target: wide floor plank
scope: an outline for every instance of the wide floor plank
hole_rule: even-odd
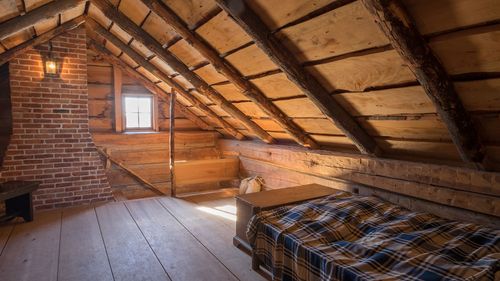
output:
[[[168,276],[152,250],[123,203],[108,204],[96,208],[98,218],[114,277],[116,281],[166,280],[170,280]]]
[[[251,261],[250,257],[244,254],[231,244],[235,229],[234,223],[228,224],[225,218],[196,209],[200,206],[181,199],[163,197],[157,200],[168,209],[189,231],[195,235],[202,244],[206,247],[240,280],[249,281],[266,280],[251,269]]]
[[[92,281],[96,280],[103,281],[110,281],[114,279],[111,272],[99,226],[94,208],[90,206],[82,207],[63,210],[62,220],[60,250],[59,280],[70,281]]]
[[[37,214],[34,222],[16,224],[10,238],[0,258],[0,279],[3,281],[30,281],[34,280],[41,281],[50,281],[57,280],[59,249],[59,244],[61,221],[61,211],[51,211]]]
[[[172,280],[177,281],[212,281],[237,280],[215,257],[184,228],[159,202],[151,200],[139,200],[126,202],[127,207],[162,264],[163,264]]]

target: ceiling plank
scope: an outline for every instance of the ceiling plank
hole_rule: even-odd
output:
[[[250,35],[259,48],[263,50],[266,54],[287,76],[294,83],[306,94],[328,119],[332,121],[357,147],[364,154],[376,155],[380,153],[379,149],[374,139],[366,133],[362,127],[331,97],[329,93],[319,82],[315,77],[302,67],[296,57],[273,35],[271,31],[253,10],[242,0],[216,0],[219,6],[234,18],[239,25]]]
[[[313,148],[319,148],[319,145],[310,137],[297,125],[280,109],[269,100],[260,90],[247,80],[232,66],[226,62],[219,56],[218,52],[207,43],[198,35],[190,30],[185,22],[160,0],[142,0],[143,3],[158,15],[189,43],[193,47],[201,53],[214,67],[218,72],[222,74],[239,89],[241,93],[257,105],[262,110],[281,126],[296,142],[306,147]]]
[[[231,103],[227,101],[224,97],[193,72],[184,64],[168,51],[164,49],[160,43],[120,12],[110,3],[106,0],[92,0],[91,3],[98,7],[102,13],[136,40],[140,42],[151,51],[181,75],[195,87],[200,92],[212,100],[226,112],[234,118],[241,122],[246,127],[264,142],[269,143],[275,142],[273,137],[255,123],[247,116]]]
[[[73,29],[79,26],[85,22],[85,17],[82,15],[59,26],[47,32],[46,32],[39,36],[29,40],[0,54],[0,65],[2,65],[10,60],[19,54],[23,52],[28,48],[34,46],[44,43],[61,34],[65,32]]]
[[[87,43],[89,48],[101,56],[104,60],[120,69],[124,72],[131,77],[135,79],[143,86],[150,91],[156,95],[161,98],[165,98],[168,94],[162,89],[146,78],[138,72],[121,60],[113,55],[110,51],[105,48],[101,46],[94,40],[90,39]],[[197,116],[193,113],[185,106],[177,101],[176,105],[180,111],[184,114],[184,116],[190,120],[195,124],[202,129],[207,130],[213,130],[213,128],[204,122],[201,118]]]
[[[89,36],[92,36],[92,32],[98,34],[122,51],[139,65],[154,75],[159,79],[178,91],[182,96],[184,98],[207,115],[208,117],[212,119],[218,124],[230,135],[238,139],[244,139],[245,137],[235,128],[222,118],[219,116],[200,100],[188,92],[180,85],[166,74],[144,58],[125,43],[108,31],[94,20],[90,18],[87,18],[87,27],[91,32]]]
[[[53,17],[60,13],[75,7],[86,1],[82,0],[60,0],[58,1],[54,1],[21,16],[16,17],[9,20],[1,24],[0,25],[0,41],[11,35],[17,32],[21,31],[30,27],[39,22]]]
[[[404,7],[399,0],[362,0],[363,4],[372,15],[380,28],[386,35],[394,48],[404,60],[424,89],[427,95],[433,103],[439,116],[446,125],[452,139],[463,161],[477,168],[483,169],[483,162],[485,158],[485,150],[478,133],[470,116],[463,105],[455,89],[452,81],[443,66],[427,44]]]

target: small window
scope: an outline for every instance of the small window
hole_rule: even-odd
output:
[[[153,100],[151,96],[125,96],[124,100],[125,116],[125,129],[152,129],[152,108]]]

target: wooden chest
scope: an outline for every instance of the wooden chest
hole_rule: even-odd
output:
[[[237,219],[236,226],[236,234],[233,240],[233,244],[237,247],[243,250],[250,251],[250,246],[246,236],[246,231],[249,220],[256,214],[261,211],[268,210],[282,206],[298,203],[326,196],[340,191],[332,188],[316,184],[308,184],[310,185],[305,185],[281,189],[272,190],[236,196]]]

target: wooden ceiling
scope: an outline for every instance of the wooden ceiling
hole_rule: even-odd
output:
[[[0,39],[0,57],[12,49],[83,15],[87,16],[88,37],[107,51],[167,92],[173,87],[179,92],[178,100],[207,123],[229,137],[237,137],[241,134],[249,138],[257,138],[269,143],[290,141],[307,147],[349,150],[387,157],[436,159],[436,161],[464,162],[468,165],[482,168],[486,161],[500,164],[500,3],[496,0],[403,0],[399,1],[351,0],[247,0],[244,5],[231,5],[241,1],[205,0],[92,0],[74,1],[77,5]],[[445,110],[446,102],[440,106],[420,75],[417,81],[420,66],[411,65],[391,31],[381,29],[375,20],[384,21],[390,17],[379,18],[368,7],[379,2],[398,2],[407,12],[405,20],[415,27],[410,35],[424,48],[435,55],[435,62],[442,68],[441,79],[448,82],[448,88],[462,107],[454,106]],[[1,0],[0,5],[0,25],[4,25],[17,18],[23,18],[54,2],[31,0]],[[449,113],[462,110],[459,120],[449,120]],[[485,153],[486,159],[474,160],[480,153]],[[252,22],[244,20],[250,11]]]

